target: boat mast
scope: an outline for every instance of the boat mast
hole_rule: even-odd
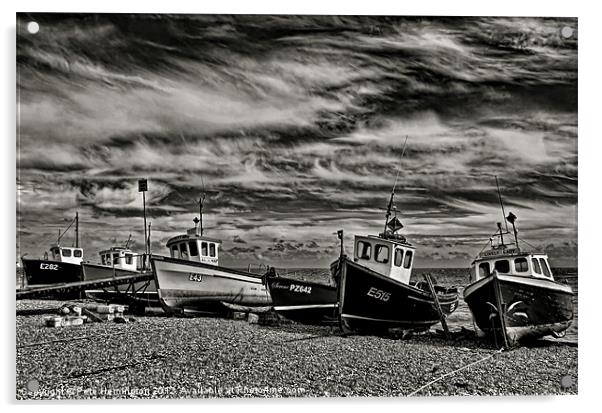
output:
[[[79,224],[78,211],[76,211],[75,224],[75,247],[78,248],[79,248]]]
[[[391,211],[392,209],[396,186],[399,177],[401,166],[399,165],[394,183],[389,201],[386,214],[385,213],[385,218],[383,234],[386,236],[387,229],[387,225],[389,221],[389,217],[391,216]],[[402,155],[401,153],[400,162],[403,157],[405,153],[406,146],[408,137],[406,136],[402,150]]]
[[[205,193],[203,193],[199,198],[198,204],[199,204],[200,230],[200,235],[203,236],[203,209],[205,197]]]
[[[503,204],[500,190],[497,176],[495,176],[496,184],[498,195],[499,200],[505,225],[507,233],[508,232],[509,232],[505,216],[504,206]]]

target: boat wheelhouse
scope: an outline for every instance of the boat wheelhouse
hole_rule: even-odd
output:
[[[175,258],[183,260],[199,262],[215,266],[219,265],[219,248],[222,242],[217,239],[204,236],[200,233],[200,227],[196,224],[195,227],[188,229],[186,234],[173,237],[168,240],[166,245],[170,252],[171,258]]]
[[[58,245],[55,245],[50,248],[50,253],[52,257],[48,256],[48,260],[58,262],[74,264],[79,265],[83,260],[83,249],[76,247],[66,247]]]
[[[542,252],[528,251],[523,251],[518,248],[507,248],[501,246],[482,253],[480,253],[471,265],[470,276],[470,282],[472,283],[488,276],[494,271],[501,275],[505,274],[516,276],[546,279],[554,281],[554,277],[549,264],[547,254]]]
[[[100,251],[99,254],[101,262],[101,265],[134,272],[141,270],[143,261],[141,255],[133,252],[133,251],[125,247],[115,246],[106,250]]]
[[[409,284],[412,270],[415,248],[408,242],[404,236],[387,231],[386,233],[382,233],[378,236],[370,235],[366,236],[356,235],[354,245],[354,261],[365,267],[404,284]]]

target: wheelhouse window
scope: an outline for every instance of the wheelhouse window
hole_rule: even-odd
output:
[[[491,270],[489,262],[484,262],[480,264],[479,265],[479,277],[482,278],[489,276],[491,274]]]
[[[197,242],[195,241],[189,241],[188,243],[190,254],[191,257],[195,257],[198,256],[198,249]]]
[[[403,268],[407,268],[406,269],[410,268],[411,264],[412,264],[413,252],[409,250],[407,250],[405,256],[403,266]]]
[[[216,250],[215,245],[214,243],[210,243],[209,246],[209,254],[211,257],[215,257],[216,255]]]
[[[188,259],[188,253],[186,245],[186,243],[182,243],[179,245],[180,251],[180,255],[182,259]]]
[[[67,257],[71,257],[72,253],[71,255],[71,250],[69,249],[62,249],[62,256]]]
[[[76,249],[73,251],[74,257],[82,257],[82,250],[78,249]]]
[[[106,265],[106,263],[105,256],[103,255],[101,255],[101,263],[102,265]]]
[[[528,272],[529,268],[527,259],[525,258],[518,258],[514,260],[515,267],[515,271],[519,273],[523,273]]]
[[[533,269],[535,273],[540,274],[542,273],[541,268],[539,262],[540,261],[536,258],[532,258],[532,261]]]
[[[498,273],[509,273],[510,271],[510,265],[508,260],[498,260],[497,262],[496,260],[494,265],[495,269]]]
[[[120,260],[120,258],[119,254],[115,253],[117,254],[113,254],[113,263],[115,264],[119,264]]]
[[[551,275],[551,272],[548,265],[546,260],[543,258],[539,258],[542,270],[543,270],[543,274],[548,277],[552,276]]]
[[[380,263],[388,263],[389,261],[389,247],[385,245],[379,244],[377,244],[375,248],[375,261],[376,261]]]
[[[204,256],[208,256],[208,246],[207,242],[202,242],[201,245],[201,255]]]
[[[132,265],[133,261],[133,255],[131,254],[125,254],[125,261],[127,265]]]
[[[402,263],[404,250],[402,249],[396,249],[395,252],[395,257],[394,262],[395,266],[400,267],[401,267]]]
[[[370,243],[362,241],[358,241],[357,246],[357,254],[358,258],[363,259],[369,260],[371,257],[371,247],[372,247]]]
[[[171,254],[172,258],[176,258],[178,254],[178,249],[177,245],[172,245],[171,248]]]

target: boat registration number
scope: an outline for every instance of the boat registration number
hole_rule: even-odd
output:
[[[196,273],[190,273],[189,276],[189,280],[191,281],[198,282],[202,282],[202,274]]]
[[[40,269],[45,270],[58,270],[58,265],[56,264],[41,263],[40,265]]]
[[[312,287],[310,286],[304,286],[292,284],[290,286],[290,291],[308,294],[311,294],[311,291]]]
[[[382,290],[378,289],[374,287],[371,287],[368,292],[367,295],[376,299],[386,302],[390,299],[391,294]]]

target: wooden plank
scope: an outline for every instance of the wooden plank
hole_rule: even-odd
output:
[[[430,291],[433,296],[436,308],[439,314],[440,320],[445,333],[446,338],[450,338],[449,329],[446,321],[446,317],[443,312],[431,278],[430,274],[426,273],[428,274],[424,274],[424,278],[425,278],[428,284]]]

